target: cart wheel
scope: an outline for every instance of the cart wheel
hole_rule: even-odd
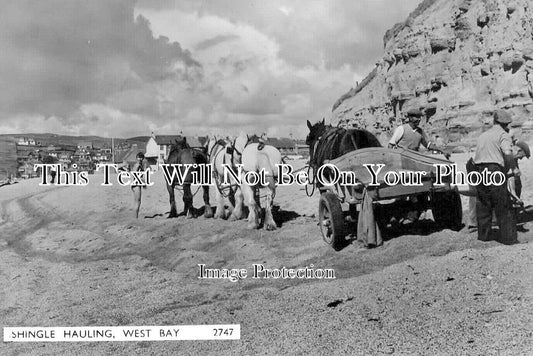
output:
[[[337,251],[342,249],[346,245],[343,212],[339,201],[335,194],[329,192],[321,194],[319,205],[319,222],[320,228],[324,241],[333,247]]]
[[[462,206],[459,192],[455,188],[454,190],[443,192],[435,192],[432,196],[432,212],[435,222],[445,228],[448,228],[455,231],[459,231],[462,227]]]

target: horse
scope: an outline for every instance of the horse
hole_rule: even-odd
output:
[[[272,215],[272,207],[275,194],[277,179],[277,165],[284,163],[281,154],[275,147],[261,143],[253,143],[248,135],[242,133],[235,139],[233,147],[234,151],[233,155],[236,160],[240,158],[243,172],[264,172],[267,185],[263,189],[267,191],[265,197],[266,197],[264,226],[265,230],[273,230],[278,229]],[[258,194],[261,188],[257,185],[250,185],[243,180],[240,186],[243,196],[245,205],[249,208],[248,223],[248,228],[253,229],[258,228],[260,224],[260,198]]]
[[[309,165],[315,170],[323,164],[327,160],[331,160],[339,157],[347,153],[361,148],[372,147],[382,147],[378,139],[368,131],[361,129],[346,129],[325,124],[325,119],[313,125],[307,119],[307,125],[310,131],[306,139],[306,143],[309,147],[310,153],[310,158]]]
[[[216,185],[216,194],[217,206],[214,218],[227,218],[232,221],[241,219],[243,213],[242,209],[243,201],[242,191],[236,181],[229,175],[230,180],[229,185],[223,185],[224,169],[224,165],[234,168],[240,163],[240,156],[235,155],[235,151],[232,143],[228,140],[222,139],[218,139],[214,136],[210,136],[206,144],[208,159],[212,167],[212,177]],[[229,213],[227,213],[225,207],[225,198],[228,198]]]
[[[174,173],[173,169],[180,169],[180,173],[185,174],[183,182],[183,194],[184,210],[178,216],[176,208],[174,189],[178,183],[176,176],[169,184],[167,181],[167,189],[169,194],[170,210],[169,218],[185,215],[189,218],[196,218],[197,214],[193,206],[193,195],[191,191],[193,172],[199,177],[201,172],[198,165],[206,165],[208,162],[206,154],[199,150],[190,148],[186,141],[185,137],[181,136],[175,140],[175,144],[171,148],[166,163],[170,165],[169,169],[169,173],[172,177]],[[209,218],[213,216],[212,209],[209,202],[209,184],[202,185],[204,205],[204,217]],[[196,167],[191,166],[186,175],[184,166],[174,167],[175,164],[181,165],[190,164],[196,164]],[[206,181],[204,176],[204,182]]]

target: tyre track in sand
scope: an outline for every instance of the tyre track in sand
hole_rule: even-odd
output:
[[[111,253],[99,252],[88,255],[82,252],[71,251],[67,254],[60,254],[57,250],[45,249],[37,249],[28,238],[40,230],[65,231],[73,230],[85,232],[95,235],[95,238],[111,238],[105,234],[90,231],[76,222],[72,216],[59,214],[51,205],[45,203],[41,198],[60,189],[65,189],[69,187],[54,187],[43,191],[27,194],[21,197],[2,201],[0,205],[0,240],[6,241],[0,246],[0,250],[10,248],[23,258],[31,258],[38,257],[55,263],[59,262],[76,263],[118,258],[133,255],[130,251],[122,253]]]

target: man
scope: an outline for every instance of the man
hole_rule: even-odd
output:
[[[131,187],[133,193],[134,203],[133,205],[134,209],[134,215],[136,219],[138,219],[140,207],[141,203],[142,189],[146,189],[147,185],[143,181],[142,184],[132,184]],[[131,170],[137,172],[143,172],[149,169],[149,165],[145,160],[144,154],[142,152],[138,152],[136,156],[137,162],[133,166]]]
[[[525,142],[521,141],[515,141],[513,148],[513,155],[515,162],[515,168],[513,173],[514,181],[514,186],[515,184],[514,190],[517,196],[520,200],[522,188],[521,177],[521,173],[519,167],[518,161],[524,158],[530,159],[530,148]]]
[[[477,216],[476,212],[477,206],[476,208],[477,202],[477,190],[475,185],[469,185],[468,200],[468,209],[467,224],[467,228],[469,232],[473,232],[477,231]],[[466,169],[467,173],[469,173],[477,170],[473,157],[471,157],[466,164]]]
[[[401,147],[413,150],[418,151],[421,144],[422,145],[432,151],[436,151],[444,154],[448,160],[449,154],[433,143],[428,141],[426,134],[419,126],[421,118],[423,114],[419,109],[411,109],[406,112],[406,116],[408,120],[408,123],[402,125],[397,128],[389,141],[388,146],[390,148]]]
[[[507,184],[499,185],[484,184],[482,183],[476,187],[477,195],[476,211],[477,215],[478,239],[482,241],[488,241],[492,226],[492,215],[494,210],[500,233],[500,242],[507,244],[511,244],[518,243],[514,215],[511,211],[512,206],[509,194],[508,195]],[[482,172],[486,170],[490,172],[501,172],[505,175],[515,164],[512,152],[512,140],[508,133],[509,129],[508,127],[512,120],[510,114],[502,110],[498,110],[494,112],[494,122],[493,127],[482,134],[478,139],[474,160],[477,172]]]
[[[521,193],[522,189],[521,178],[521,173],[519,169],[518,161],[521,159],[530,157],[530,150],[528,145],[522,141],[515,141],[512,150],[513,155],[515,162],[515,166],[508,171],[509,176],[508,187],[509,193],[517,206],[519,207],[523,204],[521,200]],[[468,228],[470,232],[477,231],[477,217],[476,213],[477,195],[475,186],[470,186],[469,199],[469,203]],[[466,168],[468,173],[476,170],[475,164],[473,158],[470,158],[466,164]],[[522,225],[518,225],[517,229],[520,231],[527,231]],[[496,221],[495,217],[493,215],[493,221]]]
[[[419,126],[421,118],[423,114],[419,109],[411,109],[406,112],[408,123],[401,125],[394,131],[393,135],[389,141],[388,146],[390,148],[400,147],[418,151],[421,144],[422,145],[432,151],[437,151],[444,154],[447,159],[451,156],[446,152],[431,142],[429,142],[425,133]],[[408,213],[406,218],[402,220],[402,224],[408,224],[412,223],[418,219],[422,211],[422,207],[418,207]],[[412,206],[416,207],[420,202],[420,198],[424,195],[415,195],[417,194],[408,197],[409,201],[415,205]]]
[[[529,147],[525,142],[521,141],[515,141],[512,149],[515,162],[515,167],[511,171],[511,175],[509,178],[508,188],[511,196],[516,220],[517,222],[517,231],[524,232],[530,231],[526,229],[523,223],[518,222],[518,215],[525,205],[521,199],[522,184],[521,179],[521,173],[518,162],[521,159],[530,157],[530,151]]]

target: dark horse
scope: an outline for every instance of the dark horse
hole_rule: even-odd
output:
[[[357,149],[369,147],[381,147],[379,140],[368,131],[360,129],[347,129],[325,125],[325,119],[313,125],[307,120],[307,125],[310,131],[306,139],[306,144],[309,145],[310,155],[310,160],[309,165],[315,170],[323,164],[325,160],[332,160]]]
[[[180,136],[170,150],[166,164],[171,165],[177,164],[182,165],[189,164],[204,165],[209,163],[206,153],[196,149],[190,148],[186,141],[186,138]],[[174,169],[180,169],[180,173],[185,174],[183,182],[183,194],[184,210],[179,216],[185,215],[189,218],[198,216],[193,206],[193,195],[191,191],[191,186],[193,178],[192,172],[197,172],[196,174],[199,178],[201,173],[197,165],[195,169],[191,166],[186,175],[184,166],[172,167],[168,167],[171,177]],[[167,182],[167,189],[169,194],[170,206],[171,209],[168,218],[177,217],[174,189],[178,183],[176,177],[169,185]],[[204,215],[207,218],[212,217],[213,213],[209,201],[209,185],[203,185]]]

